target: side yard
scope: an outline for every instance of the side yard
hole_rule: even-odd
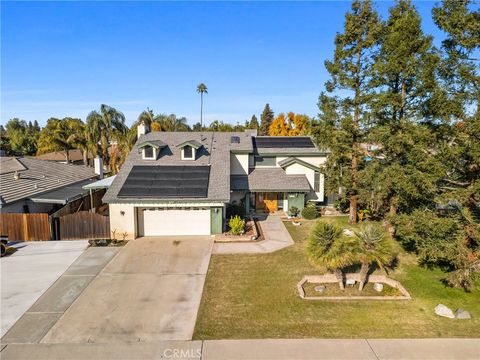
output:
[[[457,337],[480,337],[480,289],[469,293],[444,286],[441,281],[443,273],[418,266],[415,256],[401,253],[398,267],[389,275],[402,282],[414,299],[409,301],[353,301],[329,302],[300,300],[296,288],[297,283],[304,275],[320,273],[309,264],[305,254],[306,238],[313,222],[306,222],[300,226],[294,226],[290,223],[284,223],[296,244],[273,254],[251,255],[212,255],[193,339],[288,338],[342,338]],[[454,309],[462,308],[471,312],[473,320],[461,320],[442,318],[435,315],[433,309],[440,302]],[[336,221],[346,226],[346,217],[332,219],[323,219],[319,221]]]

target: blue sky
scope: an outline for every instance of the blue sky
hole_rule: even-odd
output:
[[[105,103],[115,107],[124,113],[130,125],[141,111],[149,107],[156,113],[174,113],[188,118],[190,125],[199,120],[199,96],[195,90],[198,83],[203,82],[208,86],[209,94],[205,96],[204,121],[208,123],[216,119],[232,123],[243,122],[255,113],[258,117],[267,101],[276,113],[292,111],[313,116],[317,114],[317,99],[327,77],[324,60],[332,57],[335,32],[342,31],[345,12],[350,8],[350,2],[332,2],[175,2],[1,2],[1,123],[15,116],[44,124],[49,117],[73,116],[84,119],[90,111]],[[431,21],[431,9],[435,2],[415,2],[423,20],[424,31],[434,35],[437,45],[443,36]],[[384,17],[392,2],[376,3],[377,8]]]

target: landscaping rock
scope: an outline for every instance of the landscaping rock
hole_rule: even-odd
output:
[[[344,235],[349,236],[349,237],[353,236],[354,233],[352,233],[354,232],[348,229],[344,229],[343,231]]]
[[[326,287],[326,286],[323,285],[319,285],[314,288],[316,292],[320,292],[321,293],[325,291]]]
[[[471,319],[471,315],[468,311],[461,309],[457,309],[457,311],[455,313],[455,318],[460,319]]]
[[[355,285],[356,281],[352,279],[347,279],[346,281],[346,285],[349,286],[349,285],[351,286]]]
[[[444,317],[451,318],[455,318],[455,315],[451,309],[446,306],[442,304],[440,304],[436,306],[434,310],[437,315]]]
[[[381,283],[374,283],[373,288],[374,290],[378,292],[382,292],[384,288],[384,285]]]

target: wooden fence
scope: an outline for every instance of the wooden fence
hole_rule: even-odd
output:
[[[48,214],[44,213],[25,214],[17,213],[5,213],[0,215],[0,235],[8,236],[8,241],[28,241],[51,240],[51,232]]]
[[[60,224],[60,239],[63,240],[90,239],[95,239],[110,238],[110,230],[109,217],[86,211],[81,211],[76,213],[63,216],[59,218]]]

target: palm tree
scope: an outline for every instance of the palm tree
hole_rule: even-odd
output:
[[[159,123],[159,124],[162,131],[176,132],[179,131],[187,131],[189,130],[189,126],[187,124],[187,120],[185,117],[177,118],[176,114],[171,114],[169,115],[159,115],[157,120],[155,121]]]
[[[315,267],[326,268],[334,273],[338,281],[339,286],[341,290],[344,290],[344,282],[342,268],[353,264],[352,258],[347,248],[346,244],[348,244],[343,236],[343,230],[337,226],[333,224],[321,221],[317,221],[317,222],[312,229],[308,239],[307,254],[310,261]]]
[[[203,95],[204,93],[208,94],[207,87],[204,83],[200,83],[197,87],[197,93],[200,93],[201,97],[201,116],[200,123],[202,127],[203,125]]]
[[[66,163],[70,163],[69,151],[75,147],[75,134],[76,134],[82,131],[84,124],[80,119],[72,118],[66,118],[62,119],[50,118],[45,126],[40,133],[38,143],[38,154],[55,151],[64,151]]]
[[[354,242],[353,257],[361,264],[359,286],[359,290],[362,291],[367,281],[368,272],[370,269],[371,265],[375,263],[378,267],[384,270],[393,261],[397,254],[396,246],[393,240],[389,238],[384,228],[377,224],[367,224],[358,231],[354,231]]]
[[[128,128],[125,124],[125,116],[114,108],[104,104],[102,104],[99,111],[92,111],[87,117],[88,140],[92,147],[94,156],[100,156],[104,161],[106,165],[109,165],[109,159],[110,159],[108,150],[112,142],[114,142],[118,140],[128,132]]]

